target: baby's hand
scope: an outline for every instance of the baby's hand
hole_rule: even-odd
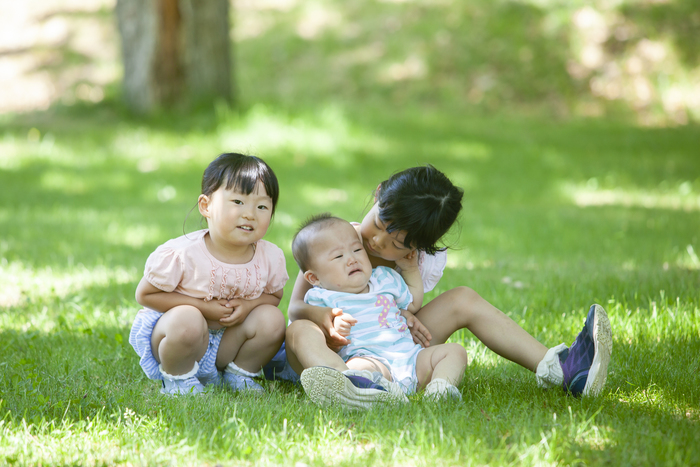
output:
[[[418,269],[418,250],[415,249],[403,257],[396,260],[396,265],[400,267],[402,271],[410,271]]]
[[[334,308],[332,312],[334,316],[333,321],[333,325],[335,329],[341,336],[346,337],[350,336],[351,328],[357,323],[357,319],[348,314],[344,313],[342,309],[338,308]]]

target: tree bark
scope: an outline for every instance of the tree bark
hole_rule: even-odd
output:
[[[229,0],[117,0],[116,10],[122,42],[122,51],[124,66],[124,95],[128,106],[137,113],[148,113],[156,109],[205,102],[220,99],[231,102],[232,95],[229,23]]]

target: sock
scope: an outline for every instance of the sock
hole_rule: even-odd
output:
[[[549,349],[542,360],[538,365],[536,372],[537,381],[539,386],[543,388],[549,388],[563,385],[563,377],[564,377],[559,358],[559,353],[569,348],[563,343],[555,347]]]
[[[170,375],[164,371],[162,365],[159,365],[159,370],[161,374],[165,379],[172,380],[185,380],[196,375],[199,370],[199,364],[195,360],[193,369],[189,372],[185,374],[181,375]]]
[[[425,388],[423,396],[435,399],[443,399],[462,400],[461,394],[457,388],[445,379],[439,378],[431,380]]]
[[[239,367],[233,362],[232,362],[227,365],[224,371],[226,373],[230,373],[236,375],[251,377],[251,378],[258,377],[262,376],[262,369],[255,373],[245,370]]]

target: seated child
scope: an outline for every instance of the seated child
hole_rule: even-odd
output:
[[[403,313],[414,313],[420,309],[421,303],[415,303],[410,289],[423,286],[417,268],[404,270],[405,279],[394,270],[381,266],[373,269],[357,232],[349,222],[323,213],[308,220],[295,236],[292,245],[293,254],[305,278],[313,287],[304,298],[308,304],[335,308],[334,327],[351,342],[338,351],[338,359],[333,368],[317,366],[305,369],[301,374],[302,386],[309,397],[319,405],[340,405],[350,409],[368,408],[379,402],[398,400],[407,401],[405,394],[413,394],[420,388],[425,388],[425,393],[429,398],[461,400],[461,395],[456,386],[460,384],[467,364],[467,353],[460,344],[443,344],[424,348],[414,342]]]

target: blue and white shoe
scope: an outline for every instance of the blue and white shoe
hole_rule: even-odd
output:
[[[599,305],[593,305],[590,309],[583,328],[570,348],[562,351],[559,355],[563,376],[563,388],[575,396],[595,396],[599,394],[606,382],[608,365],[612,354],[612,335],[610,322],[604,309]]]
[[[201,384],[206,387],[209,386],[217,387],[223,385],[223,380],[220,371],[215,371],[208,374],[198,376],[198,378]]]
[[[301,373],[301,383],[308,397],[316,404],[323,407],[330,406],[338,406],[351,410],[367,410],[380,404],[402,402],[408,400],[402,392],[399,398],[395,393],[365,377],[353,373],[345,374],[332,368],[319,366],[308,368]]]
[[[256,373],[250,372],[239,367],[234,362],[230,362],[224,370],[223,373],[223,384],[227,386],[235,392],[242,391],[247,391],[257,393],[263,393],[264,389],[252,378],[262,376],[262,370]]]
[[[198,372],[199,366],[195,361],[194,368],[186,374],[180,375],[170,375],[163,370],[162,365],[159,365],[159,369],[162,376],[162,387],[160,391],[162,394],[169,395],[192,395],[201,393],[204,391],[204,387],[195,375]]]
[[[224,372],[223,377],[223,383],[228,387],[235,392],[242,391],[249,391],[257,393],[263,393],[264,390],[252,377],[228,372]]]

